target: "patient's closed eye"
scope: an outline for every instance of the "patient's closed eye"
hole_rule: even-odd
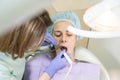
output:
[[[69,36],[72,36],[73,34],[69,32],[67,32],[68,37]]]
[[[59,31],[55,31],[54,34],[56,37],[59,37],[63,34]]]

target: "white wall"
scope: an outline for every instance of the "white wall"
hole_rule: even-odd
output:
[[[88,49],[92,51],[101,61],[105,66],[106,68],[110,70],[111,69],[120,69],[120,38],[116,38],[112,39],[113,38],[109,39],[91,39],[89,40]]]

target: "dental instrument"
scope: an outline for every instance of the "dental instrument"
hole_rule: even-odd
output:
[[[55,51],[60,48],[62,48],[60,46],[56,46],[56,47],[53,45],[48,45],[46,46],[41,46],[37,49],[35,51],[27,52],[25,53],[29,54],[24,58],[28,61],[29,61],[33,59],[38,56],[45,54],[54,52]]]
[[[71,71],[72,67],[72,61],[69,56],[68,56],[66,52],[65,51],[64,55],[68,62],[70,66],[68,71],[63,79],[64,80],[66,80],[68,76]]]
[[[79,36],[90,38],[111,38],[120,37],[120,31],[112,31],[102,32],[98,31],[100,32],[96,31],[89,31],[83,30],[79,30],[71,26],[70,25],[67,29],[68,31]]]

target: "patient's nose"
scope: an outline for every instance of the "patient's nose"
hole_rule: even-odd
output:
[[[66,36],[62,36],[61,42],[63,42],[63,43],[67,41],[66,38]]]

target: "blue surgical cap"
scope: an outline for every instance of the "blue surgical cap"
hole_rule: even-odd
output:
[[[66,11],[57,13],[52,17],[53,25],[48,28],[48,31],[51,35],[52,33],[52,31],[55,23],[56,24],[58,22],[64,21],[69,22],[74,26],[72,27],[78,28],[76,29],[81,29],[80,21],[78,17],[75,13],[76,12],[74,12],[70,10]],[[78,40],[82,37],[77,36],[77,40]]]

